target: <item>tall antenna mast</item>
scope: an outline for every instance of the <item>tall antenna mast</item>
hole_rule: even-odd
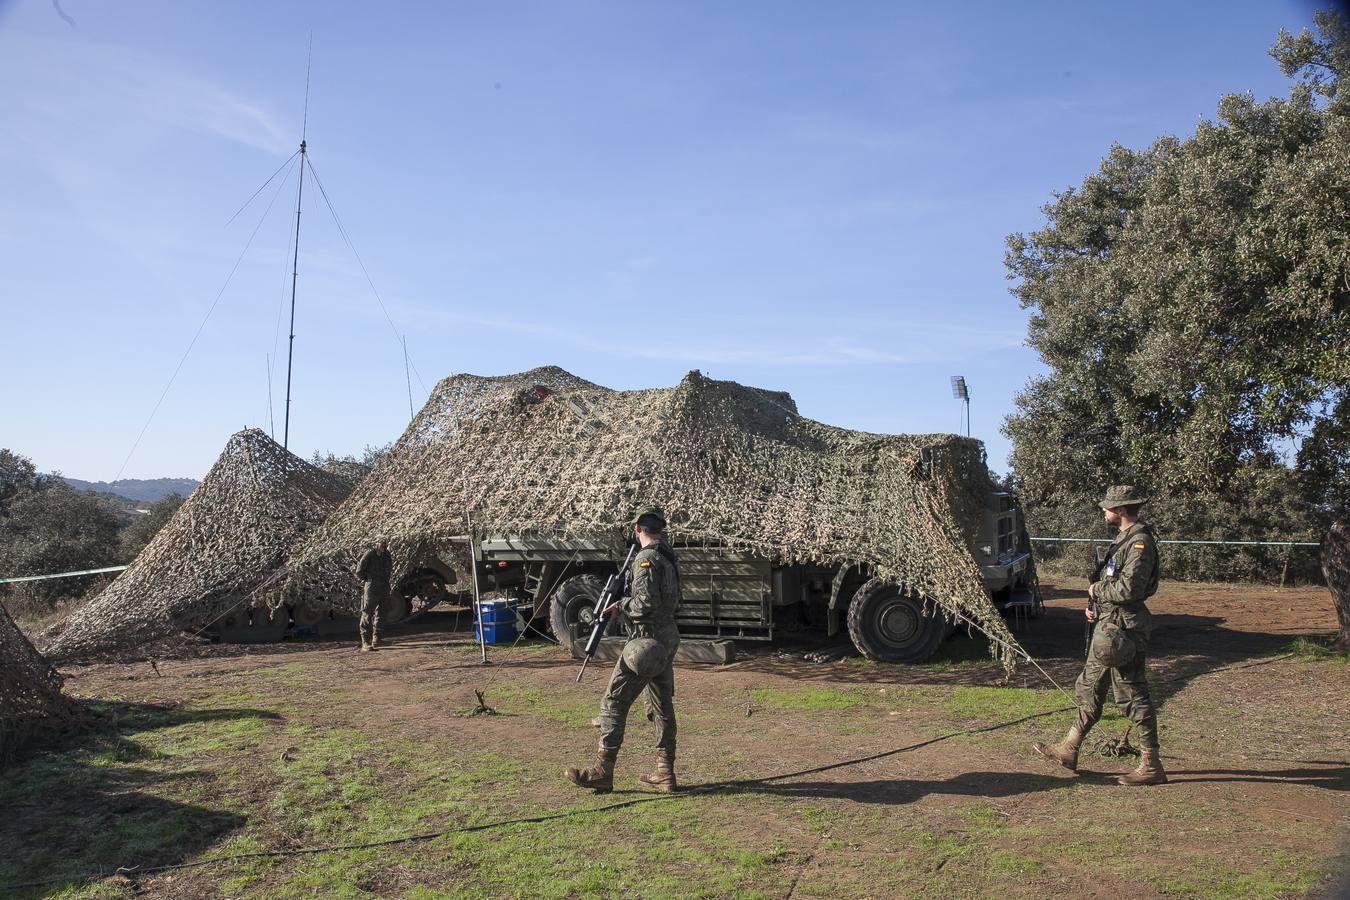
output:
[[[407,386],[410,415],[410,421],[415,417],[411,388],[406,336],[402,336],[402,341],[405,365],[405,381]]]
[[[288,450],[289,426],[289,417],[291,405],[291,393],[296,294],[296,288],[298,277],[298,254],[304,174],[307,163],[307,113],[312,55],[312,34],[311,32],[307,60],[305,99],[302,123],[302,138],[299,149],[300,159],[297,199],[295,239],[293,262],[293,271],[288,348],[287,383],[283,439],[283,448]]]

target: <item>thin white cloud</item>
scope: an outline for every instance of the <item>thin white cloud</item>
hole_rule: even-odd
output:
[[[889,350],[858,344],[846,338],[813,336],[795,342],[784,340],[739,341],[734,344],[702,337],[673,335],[660,345],[635,344],[628,342],[604,342],[587,333],[560,329],[554,321],[539,321],[468,315],[443,309],[399,303],[398,317],[424,322],[439,320],[467,326],[494,334],[507,332],[537,336],[592,352],[602,352],[624,358],[681,362],[686,364],[723,365],[733,364],[782,367],[816,367],[870,365],[896,365],[914,362],[916,358]]]
[[[23,133],[28,141],[57,149],[74,134],[92,136],[104,141],[142,148],[148,140],[166,140],[184,131],[216,136],[281,157],[291,153],[293,128],[262,99],[245,97],[230,88],[165,59],[151,57],[125,47],[72,37],[52,39],[10,35],[0,56],[0,74],[10,87],[0,93],[0,109],[8,113],[8,126]]]
[[[841,338],[829,338],[816,349],[801,350],[782,343],[737,346],[733,347],[677,340],[665,346],[619,346],[615,354],[631,358],[705,364],[734,364],[793,367],[838,366],[869,364],[902,364],[913,362],[911,358],[887,351],[857,345]],[[810,341],[801,346],[812,347]]]
[[[288,153],[294,143],[294,127],[289,123],[283,123],[273,111],[258,103],[247,101],[222,88],[203,86],[200,98],[196,104],[196,123],[200,128],[230,140],[279,156]]]

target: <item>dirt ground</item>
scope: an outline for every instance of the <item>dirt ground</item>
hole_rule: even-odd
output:
[[[1129,790],[1112,779],[1135,762],[1087,751],[1077,776],[1031,755],[1030,740],[1059,736],[1070,720],[1069,700],[1049,680],[1070,689],[1083,651],[1081,582],[1047,583],[1047,613],[1015,631],[1046,672],[1025,664],[1006,685],[978,641],[959,635],[925,666],[888,666],[855,659],[819,665],[764,647],[727,666],[684,666],[677,671],[682,793],[666,796],[641,791],[636,779],[651,763],[651,730],[635,712],[612,795],[592,796],[563,781],[562,767],[590,759],[595,735],[589,724],[608,674],[600,665],[575,685],[576,662],[543,641],[493,649],[487,667],[451,612],[432,612],[393,631],[378,654],[355,654],[351,642],[299,641],[264,647],[217,647],[176,658],[70,667],[66,687],[97,711],[98,729],[31,755],[0,779],[0,896],[200,897],[345,896],[493,896],[1034,897],[1275,897],[1337,894],[1328,881],[1344,868],[1350,827],[1350,665],[1310,642],[1335,628],[1326,590],[1167,583],[1150,605],[1157,619],[1151,668],[1170,785]],[[1092,738],[1119,737],[1126,723],[1109,713]],[[479,689],[496,714],[473,715]]]

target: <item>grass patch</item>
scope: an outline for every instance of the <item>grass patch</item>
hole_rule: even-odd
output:
[[[100,729],[65,749],[53,749],[8,769],[0,785],[0,845],[7,849],[0,862],[0,885],[49,878],[66,880],[16,896],[107,896],[112,887],[84,882],[80,876],[126,865],[152,866],[185,860],[246,823],[242,815],[199,802],[215,783],[215,775],[193,767],[194,758],[247,747],[266,726],[266,714],[250,709],[192,709],[104,702],[89,704],[102,720]]]
[[[956,687],[945,705],[948,711],[958,718],[995,721],[1005,721],[1055,711],[1066,707],[1067,701],[1058,692],[1008,687]]]
[[[977,803],[963,806],[957,809],[957,815],[967,823],[974,832],[988,832],[1002,830],[1006,823],[1004,816],[993,806],[987,803]]]
[[[1038,875],[1044,872],[1044,866],[1038,861],[1021,854],[995,849],[989,853],[988,862],[991,869],[998,874],[1011,877],[1021,877]]]
[[[1290,654],[1303,661],[1314,662],[1333,661],[1343,665],[1350,663],[1350,651],[1334,651],[1328,644],[1318,640],[1304,637],[1300,637],[1287,646],[1284,652]]]
[[[805,826],[812,831],[821,834],[826,834],[830,832],[833,825],[840,819],[837,811],[820,807],[806,806],[801,807],[798,811]]]
[[[749,692],[753,703],[756,707],[786,710],[827,711],[854,709],[870,705],[874,702],[869,692],[858,688],[840,688],[806,687],[794,690],[756,689]]]
[[[590,720],[599,712],[599,698],[585,694],[578,690],[551,690],[507,684],[493,687],[485,694],[488,704],[502,713],[532,715],[568,725],[590,728]],[[632,707],[641,716],[643,707],[641,697]]]
[[[494,896],[556,897],[603,896],[680,897],[767,896],[767,883],[777,884],[777,867],[791,860],[787,845],[776,841],[759,847],[739,837],[735,828],[721,828],[722,809],[710,799],[675,798],[655,800],[620,811],[595,813],[583,819],[560,819],[536,824],[507,826],[486,832],[451,834],[419,846],[415,854],[359,852],[327,855],[322,859],[299,859],[280,885],[273,880],[266,885],[267,894],[281,897],[324,896],[395,895],[425,899]],[[412,889],[400,879],[411,875],[423,885]],[[572,808],[584,809],[598,802],[589,797]]]

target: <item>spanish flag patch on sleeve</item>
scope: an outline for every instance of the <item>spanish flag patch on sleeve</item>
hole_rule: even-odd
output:
[[[1133,545],[1133,549],[1137,551],[1144,550],[1146,546],[1144,542],[1135,542]]]
[[[652,562],[649,560],[645,560],[638,563],[641,568],[649,568],[652,566]]]

